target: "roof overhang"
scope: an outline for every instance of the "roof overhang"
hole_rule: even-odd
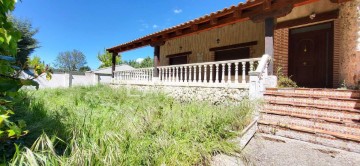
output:
[[[276,18],[284,16],[290,13],[294,7],[303,5],[315,2],[320,0],[250,0],[245,3],[241,3],[236,6],[232,6],[224,9],[184,23],[173,27],[162,30],[123,44],[107,49],[110,53],[118,53],[139,48],[142,47],[151,45],[152,46],[158,46],[164,44],[168,40],[200,32],[205,31],[224,26],[238,22],[249,20],[256,22],[260,22],[267,18],[273,17]],[[335,1],[337,0],[330,0]]]

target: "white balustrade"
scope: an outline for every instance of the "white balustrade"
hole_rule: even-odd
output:
[[[169,85],[196,86],[213,86],[215,87],[233,85],[245,85],[249,83],[249,76],[246,74],[255,70],[254,66],[259,66],[258,64],[261,58],[253,58],[251,59],[244,59],[224,61],[211,62],[199,63],[176,65],[168,66],[161,66],[157,67],[158,72],[159,74],[158,79],[153,79],[153,72],[154,68],[148,68],[136,69],[114,72],[114,83],[127,84],[153,84],[157,82],[157,84]],[[239,82],[239,76],[241,80]]]

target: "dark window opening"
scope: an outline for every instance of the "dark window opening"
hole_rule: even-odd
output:
[[[170,57],[169,59],[169,63],[170,65],[174,65],[187,64],[187,55],[182,55],[184,56]]]
[[[227,50],[215,51],[215,61],[224,61],[231,60],[246,59],[250,58],[250,48],[248,47],[242,47],[240,48],[229,49]],[[233,77],[235,74],[235,64],[231,64],[231,68],[230,73]],[[238,68],[238,74],[241,75],[242,75],[242,65],[243,64],[239,63]],[[221,81],[222,75],[222,67],[220,64],[219,69],[219,78]],[[246,63],[246,75],[247,75],[249,71],[250,65],[249,63]],[[225,76],[229,75],[228,74],[228,67],[226,64],[225,71]]]

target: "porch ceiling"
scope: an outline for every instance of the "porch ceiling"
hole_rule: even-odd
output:
[[[249,19],[256,22],[261,21],[269,17],[280,17],[290,13],[293,7],[299,6],[318,1],[319,0],[249,0],[244,3],[240,3],[236,6],[232,6],[216,12],[214,12],[196,19],[156,32],[129,42],[121,44],[111,48],[109,48],[106,50],[112,53],[117,53],[139,48],[145,46],[151,45],[152,46],[161,45],[165,43],[165,41],[175,38],[192,34],[228,25],[234,23],[249,20]]]

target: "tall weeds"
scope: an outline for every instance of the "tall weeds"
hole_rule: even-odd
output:
[[[227,140],[235,137],[249,121],[249,116],[254,107],[250,101],[245,100],[238,106],[217,106],[204,102],[180,103],[162,94],[150,93],[143,96],[128,95],[128,89],[114,89],[107,86],[95,86],[93,87],[78,87],[67,89],[54,89],[26,92],[29,98],[28,108],[20,107],[18,108],[30,110],[25,116],[31,132],[36,133],[39,137],[30,148],[24,147],[19,149],[10,164],[15,165],[163,165],[192,165],[201,163],[206,164],[212,155],[216,153],[232,153],[237,150],[236,145]],[[41,117],[36,119],[37,113]],[[139,93],[137,90],[132,93]]]

